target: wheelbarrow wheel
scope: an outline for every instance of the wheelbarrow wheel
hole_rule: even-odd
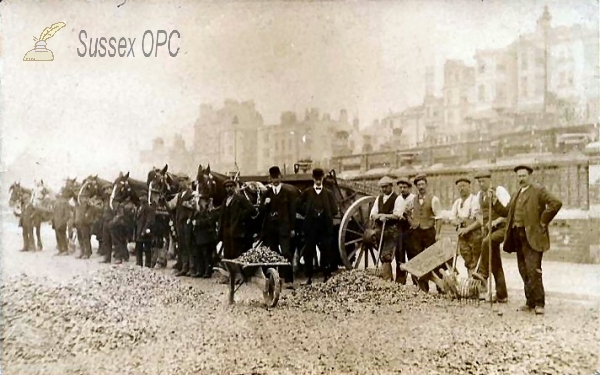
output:
[[[277,305],[281,292],[282,286],[282,282],[280,278],[279,274],[277,270],[273,268],[269,268],[266,273],[265,286],[263,293],[264,300],[267,307],[274,307]]]

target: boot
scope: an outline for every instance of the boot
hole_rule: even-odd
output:
[[[386,263],[382,263],[382,265],[381,276],[384,281],[389,281],[393,280],[392,269],[391,262],[384,262]]]
[[[400,269],[400,264],[397,264],[396,267],[396,275],[395,282],[400,284],[405,285],[407,280],[406,273]]]

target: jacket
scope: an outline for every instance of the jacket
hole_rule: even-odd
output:
[[[227,199],[225,199],[220,209],[218,240],[223,240],[225,235],[237,238],[243,238],[246,234],[246,221],[254,212],[254,208],[250,202],[244,197],[236,193],[235,192],[229,206],[226,205]]]
[[[279,194],[275,194],[272,188],[269,188],[262,198],[260,205],[260,211],[266,216],[264,217],[263,230],[266,235],[276,232],[281,236],[289,236],[294,229],[296,217],[296,206],[298,195],[294,190],[295,188],[286,184],[282,183]],[[271,199],[269,203],[265,203],[267,199]]]
[[[52,224],[53,228],[57,229],[61,228],[65,228],[71,218],[71,214],[72,212],[71,207],[68,203],[65,198],[58,198],[54,207],[53,211]]]
[[[300,198],[300,203],[299,207],[301,212],[305,216],[304,221],[304,232],[307,233],[314,229],[315,225],[322,225],[322,221],[316,221],[323,216],[328,231],[333,229],[333,219],[338,213],[338,208],[333,193],[330,189],[323,187],[321,193],[322,197],[319,197],[313,186],[311,186],[303,191]],[[315,208],[319,198],[323,198],[323,212],[318,212]]]
[[[134,237],[135,241],[150,241],[153,237],[155,229],[154,227],[156,211],[154,207],[146,202],[142,202],[136,210],[135,215],[135,224]],[[146,233],[149,228],[150,233]]]
[[[507,227],[503,250],[509,253],[516,252],[516,247],[513,240],[515,231],[513,227],[513,223],[515,207],[517,200],[520,194],[525,194],[523,204],[523,221],[528,242],[532,249],[539,252],[544,252],[550,249],[550,244],[548,231],[543,229],[542,224],[547,226],[556,215],[562,206],[562,202],[557,198],[548,192],[542,185],[536,184],[531,184],[525,192],[517,193],[513,195],[507,207],[504,207],[498,200],[493,206],[495,211],[503,217],[507,217]]]
[[[202,209],[194,213],[192,224],[193,222],[193,238],[196,245],[204,245],[210,243],[215,242],[217,238],[216,228],[216,224],[218,216],[219,215],[217,211],[213,211],[206,209]]]

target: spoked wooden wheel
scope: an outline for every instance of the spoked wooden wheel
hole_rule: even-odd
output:
[[[265,277],[265,289],[263,292],[264,301],[267,307],[275,307],[277,304],[281,293],[282,283],[277,270],[273,268],[268,268]]]
[[[338,242],[341,259],[348,270],[356,268],[367,268],[375,265],[379,256],[378,251],[378,244],[374,237],[375,233],[369,229],[370,213],[375,201],[376,197],[372,196],[367,196],[356,200],[348,209],[345,213],[341,221],[338,236]]]

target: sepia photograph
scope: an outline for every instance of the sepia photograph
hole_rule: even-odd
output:
[[[430,374],[600,375],[600,6],[598,0],[356,0],[350,1],[284,0],[0,0],[0,375],[217,375],[318,375]]]

